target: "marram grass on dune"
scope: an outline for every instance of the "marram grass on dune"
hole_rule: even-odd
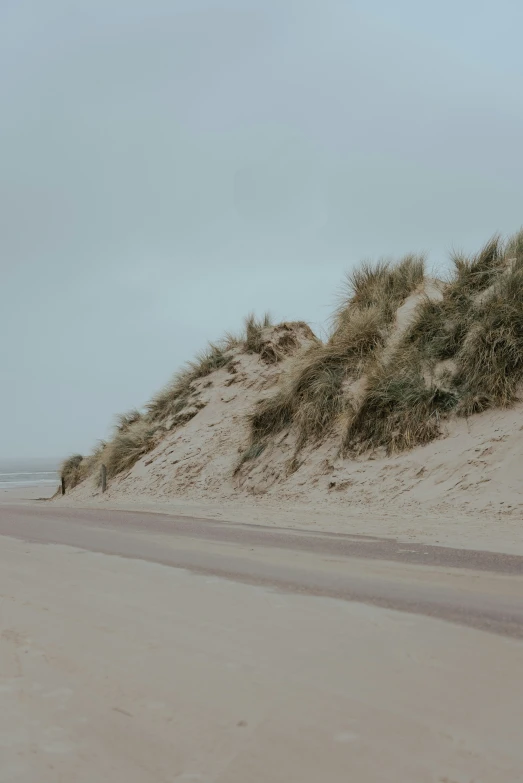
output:
[[[249,435],[243,453],[233,460],[235,472],[248,469],[283,432],[295,436],[295,465],[300,463],[299,453],[328,437],[337,439],[341,457],[352,458],[377,450],[389,455],[439,438],[446,420],[453,416],[469,416],[491,408],[507,407],[517,401],[523,382],[523,231],[504,242],[496,235],[475,255],[452,254],[449,272],[440,281],[428,277],[423,255],[408,255],[398,261],[365,262],[349,273],[332,320],[330,334],[323,341],[314,336],[305,323],[273,325],[269,317],[247,316],[242,335],[228,335],[210,346],[177,373],[171,382],[140,411],[134,410],[118,417],[112,439],[99,445],[89,457],[74,455],[63,463],[62,474],[68,488],[99,472],[102,461],[111,477],[125,472],[160,442],[167,432],[182,426],[203,408],[195,383],[220,371],[234,373],[237,357],[243,354],[260,363],[260,374],[268,363],[285,361],[285,369],[273,391],[260,397],[246,414]]]

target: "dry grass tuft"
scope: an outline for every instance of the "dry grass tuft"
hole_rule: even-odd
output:
[[[120,414],[116,416],[115,428],[117,432],[123,432],[127,430],[132,425],[141,420],[142,416],[141,412],[137,409],[132,409],[126,413]]]
[[[355,308],[351,310],[350,315],[328,341],[325,347],[327,354],[333,354],[352,361],[351,373],[358,376],[365,367],[369,357],[384,345],[388,333],[381,308],[375,305],[370,305],[364,308]]]
[[[289,426],[292,421],[293,409],[289,395],[282,392],[280,392],[274,396],[267,399],[261,400],[257,403],[254,410],[248,417],[251,431],[251,445],[261,443],[270,436],[276,434]]]
[[[518,397],[518,388],[523,380],[523,268],[514,265],[511,271],[496,282],[487,296],[473,306],[471,324],[457,358],[459,367],[459,380],[464,398],[459,410],[465,415],[492,407],[505,407],[514,403]]]
[[[180,372],[176,374],[172,382],[155,396],[146,406],[147,413],[145,417],[148,422],[161,422],[180,413],[189,403],[194,391],[193,385],[196,380],[208,376],[214,371],[227,366],[232,360],[233,356],[227,347],[234,338],[227,336],[227,346],[219,343],[211,343],[206,350],[197,355],[196,359],[188,363]]]
[[[347,358],[333,347],[320,344],[308,350],[289,376],[286,386],[275,395],[258,403],[249,418],[252,444],[257,444],[295,423],[300,433],[300,445],[304,444],[309,436],[319,437],[326,430],[343,408],[342,385],[345,375]]]
[[[506,268],[505,248],[499,236],[496,235],[486,244],[478,254],[470,258],[460,254],[454,254],[452,260],[454,267],[454,275],[447,289],[447,298],[451,300],[471,297],[489,288]]]
[[[66,488],[73,488],[83,480],[84,474],[83,468],[84,458],[81,454],[75,454],[64,460],[61,466],[61,479],[64,480]]]
[[[72,489],[94,473],[101,466],[107,445],[106,441],[100,440],[90,455],[86,457],[78,454],[70,457],[62,463],[61,472],[61,477],[64,478],[66,488]]]
[[[439,361],[454,358],[461,347],[469,325],[469,315],[472,302],[469,298],[451,298],[446,290],[443,299],[438,302],[425,296],[416,309],[415,316],[404,336],[402,342],[405,346],[415,347],[429,364]]]
[[[418,306],[415,318],[404,338],[404,343],[416,347],[427,362],[431,363],[456,357],[477,317],[474,311],[475,305],[507,268],[506,251],[499,237],[495,236],[482,249],[477,255],[469,258],[459,254],[453,256],[453,274],[444,289],[442,300],[437,301],[427,298]]]
[[[113,440],[107,445],[103,457],[104,462],[107,468],[107,477],[111,478],[120,473],[130,470],[139,459],[153,449],[158,442],[160,432],[160,428],[145,421],[139,421],[122,432],[117,433]]]
[[[264,329],[273,325],[269,312],[265,314],[262,319],[257,319],[255,315],[252,313],[245,318],[245,333],[243,341],[244,350],[248,353],[260,353],[262,348],[262,338]]]
[[[507,240],[505,251],[505,256],[508,262],[516,263],[519,266],[523,265],[523,229],[522,229]]]
[[[342,329],[324,345],[320,344],[312,348],[304,355],[302,363],[297,366],[288,389],[288,393],[293,410],[293,421],[298,430],[299,435],[298,446],[302,446],[310,439],[318,439],[327,433],[336,420],[345,411],[346,403],[343,386],[345,380],[358,378],[365,370],[369,360],[384,343],[385,335],[380,311],[373,305],[361,310],[354,310],[350,319],[346,320]]]
[[[394,262],[382,260],[374,264],[365,261],[360,267],[348,273],[341,303],[335,314],[334,321],[335,332],[343,327],[354,309],[364,310],[369,307],[375,307],[381,312],[384,323],[390,323],[395,316],[396,310],[404,301],[412,293],[423,283],[425,275],[425,256],[409,254],[398,262]]]
[[[426,381],[419,355],[414,351],[396,357],[386,365],[379,365],[370,376],[362,402],[351,418],[343,443],[343,452],[359,454],[368,450],[383,447],[388,455],[428,442],[439,435],[441,417],[451,411],[457,405],[457,396],[453,392]]]

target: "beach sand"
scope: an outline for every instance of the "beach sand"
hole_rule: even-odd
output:
[[[15,487],[7,489],[0,489],[0,503],[7,503],[42,500],[43,499],[48,500],[56,493],[58,485],[49,485],[45,485],[26,487]]]
[[[345,601],[293,594],[244,584],[133,559],[100,554],[58,544],[36,544],[3,536],[0,551],[0,587],[3,598],[0,659],[2,783],[55,783],[60,780],[82,783],[156,783],[160,781],[240,783],[305,783],[357,781],[361,783],[467,783],[474,781],[513,783],[523,775],[520,673],[523,667],[523,644],[519,641],[425,617]]]

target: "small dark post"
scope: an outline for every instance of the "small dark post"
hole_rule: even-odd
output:
[[[65,486],[65,480],[62,476],[61,481],[61,492],[62,496],[65,495],[66,491]]]
[[[102,493],[106,492],[107,486],[107,470],[105,464],[102,464],[101,469],[101,483]]]

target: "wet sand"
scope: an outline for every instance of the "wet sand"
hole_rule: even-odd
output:
[[[523,588],[514,560],[507,571],[496,557],[484,570],[468,568],[453,552],[454,565],[399,562],[383,542],[380,556],[369,559],[355,539],[351,553],[326,551],[338,537],[309,537],[294,547],[283,530],[279,541],[248,540],[249,529],[241,531],[239,540],[220,539],[220,528],[206,529],[196,519],[193,538],[183,519],[175,532],[138,526],[138,520],[105,512],[85,519],[48,514],[49,504],[0,507],[0,592],[2,596],[0,639],[2,783],[53,783],[57,780],[124,782],[191,781],[238,783],[345,781],[403,783],[482,781],[512,783],[523,776],[523,750],[521,742],[523,643],[507,635],[509,608],[520,624]],[[410,595],[417,603],[404,612],[358,602],[348,593],[337,599],[315,594],[332,583],[341,591],[357,584],[394,600]],[[465,610],[450,622],[426,614],[426,602],[435,601]],[[469,627],[469,611],[491,613],[500,626],[488,632]],[[284,572],[289,584],[278,581]]]
[[[70,545],[102,553],[140,559],[251,584],[264,585],[312,595],[361,601],[369,604],[435,617],[523,639],[523,557],[491,552],[402,543],[393,539],[335,534],[312,534],[300,531],[224,523],[195,518],[130,512],[84,509],[66,509],[47,504],[0,506],[0,533],[33,542]]]

